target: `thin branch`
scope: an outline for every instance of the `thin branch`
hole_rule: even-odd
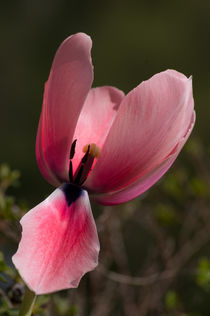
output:
[[[0,232],[2,233],[11,240],[15,242],[16,243],[18,243],[19,239],[17,234],[15,230],[14,232],[14,228],[11,227],[9,223],[10,222],[4,221],[0,222]]]
[[[113,281],[128,285],[139,286],[147,286],[153,284],[158,281],[166,279],[173,278],[175,270],[166,270],[161,273],[154,273],[148,276],[144,277],[135,277],[122,274],[113,271],[109,271],[105,269],[101,264],[97,269],[97,271],[103,274],[104,276]]]
[[[5,300],[9,308],[12,308],[13,306],[9,299],[2,289],[0,287],[0,294]]]
[[[170,259],[170,263],[169,266],[174,267],[175,265],[175,268],[168,269],[162,272],[158,273],[154,273],[148,276],[144,277],[135,277],[118,273],[116,272],[106,270],[100,263],[96,271],[97,271],[105,276],[110,280],[124,284],[136,286],[148,286],[160,281],[169,279],[173,279],[184,264],[209,241],[208,237],[203,230],[198,232],[194,238],[194,239],[184,244],[180,251],[176,255]]]

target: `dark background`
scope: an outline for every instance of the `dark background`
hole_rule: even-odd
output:
[[[21,233],[19,222],[24,213],[41,201],[54,189],[42,177],[37,165],[35,155],[35,142],[38,123],[41,110],[44,84],[48,77],[52,61],[57,48],[66,37],[77,32],[84,32],[90,35],[93,41],[92,55],[95,72],[94,86],[113,85],[127,93],[142,81],[161,71],[171,68],[193,77],[193,86],[197,119],[192,135],[173,166],[162,180],[142,196],[130,202],[119,206],[102,208],[92,204],[98,230],[101,247],[99,266],[96,270],[84,276],[78,289],[60,292],[49,297],[42,297],[37,301],[35,315],[74,316],[209,316],[210,274],[210,128],[209,120],[210,114],[210,1],[192,0],[95,1],[39,0],[0,0],[0,105],[0,250],[4,252],[6,260],[11,266],[11,257],[17,248]],[[4,289],[6,294],[13,305],[9,306],[0,292],[0,315],[18,315],[17,309],[21,299],[14,301],[11,287],[0,282],[0,288]],[[17,173],[11,173],[5,168],[4,162],[21,172],[20,187],[9,187],[17,177]],[[2,269],[2,255],[0,252],[0,274],[8,271]],[[15,274],[13,284],[22,284]],[[4,313],[10,308],[17,313],[10,314]]]

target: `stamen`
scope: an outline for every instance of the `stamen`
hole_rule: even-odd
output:
[[[89,153],[90,149],[90,145],[88,145],[88,147],[87,151],[83,157],[77,170],[75,175],[74,182],[76,184],[81,184],[81,180],[83,183],[84,181],[83,182],[84,175],[82,179],[83,172],[84,170],[89,157],[90,157]]]
[[[70,159],[69,168],[69,177],[70,183],[73,183],[73,169],[72,162]]]
[[[98,158],[98,157],[100,153],[100,148],[98,146],[97,147],[95,143],[92,143],[89,145],[88,144],[83,147],[83,152],[86,153],[88,149],[88,148],[90,145],[90,149],[89,152],[92,157],[97,158]]]
[[[94,159],[98,157],[100,153],[100,148],[96,146],[97,145],[93,143],[85,145],[83,149],[84,155],[80,162],[79,167],[78,165],[77,169],[73,175],[73,167],[72,160],[75,154],[75,149],[77,140],[75,139],[72,144],[71,147],[70,152],[69,173],[69,179],[70,183],[71,183],[81,186],[86,180],[91,170],[94,160]]]
[[[82,165],[84,166],[82,174],[80,180],[80,185],[82,185],[85,181],[87,179],[88,175],[92,169],[91,170],[94,161],[94,157],[89,154],[88,157],[87,161]]]
[[[83,157],[81,162],[84,163],[87,161],[89,153],[90,153],[90,146],[89,144],[86,152],[84,156]]]
[[[70,159],[74,159],[73,158],[75,154],[75,150],[77,139],[75,139],[72,144],[71,146],[70,153]]]
[[[82,174],[83,173],[84,165],[81,165],[81,166],[77,174],[75,179],[74,180],[74,184],[75,184],[79,185],[81,181],[80,182]]]
[[[71,147],[70,151],[70,155],[69,170],[69,177],[70,183],[73,183],[73,168],[72,161],[71,161],[73,158],[75,154],[75,150],[77,139],[75,139],[72,144]]]

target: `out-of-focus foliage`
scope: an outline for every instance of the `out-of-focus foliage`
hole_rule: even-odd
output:
[[[176,292],[171,290],[172,291],[168,291],[166,294],[165,298],[165,302],[166,308],[170,311],[176,309],[178,299],[177,296]]]
[[[135,200],[118,207],[102,207],[92,204],[97,225],[101,245],[100,262],[96,270],[85,275],[82,279],[78,289],[73,289],[39,297],[34,307],[34,316],[134,316],[143,315],[154,316],[158,315],[175,316],[210,316],[209,300],[210,286],[210,255],[209,251],[210,243],[210,155],[208,149],[199,140],[191,138],[183,151],[181,159],[177,159],[176,163],[162,180],[145,194]],[[17,202],[16,198],[10,196],[10,187],[16,187],[19,182],[19,172],[10,170],[4,163],[0,168],[0,251],[0,315],[4,316],[13,315],[18,315],[18,309],[21,303],[24,291],[24,285],[11,263],[11,256],[16,250],[20,236],[20,229],[19,220],[28,209],[23,203]]]
[[[198,263],[197,279],[197,283],[205,289],[208,290],[210,290],[210,260],[207,258],[201,258]]]

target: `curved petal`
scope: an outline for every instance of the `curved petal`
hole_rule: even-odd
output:
[[[120,104],[124,96],[123,92],[116,88],[108,86],[92,88],[89,92],[82,110],[79,117],[73,138],[78,140],[77,142],[73,165],[75,171],[83,155],[83,147],[87,144],[95,143],[101,149],[108,134],[112,124],[115,118]]]
[[[192,84],[191,80],[173,70],[168,70],[154,76],[150,79],[142,83],[128,94],[123,100],[121,104],[115,120],[106,139],[103,149],[92,172],[85,183],[87,188],[95,192],[101,193],[120,190],[137,180],[146,172],[148,172],[163,161],[172,151],[179,142],[186,134],[192,118],[193,108]]]
[[[26,214],[21,220],[21,224],[23,229],[21,242],[17,251],[12,259],[21,276],[29,287],[37,294],[44,294],[64,289],[77,287],[80,280],[83,275],[97,266],[99,249],[99,243],[96,228],[91,209],[87,192],[78,187],[69,184],[65,184],[54,191],[49,197]]]
[[[143,193],[147,190],[154,184],[163,176],[173,163],[190,135],[192,131],[195,121],[195,113],[193,113],[192,123],[186,135],[179,143],[176,147],[174,151],[159,164],[152,169],[141,177],[136,181],[130,185],[119,191],[115,192],[111,192],[107,194],[96,195],[94,198],[98,203],[105,205],[114,205],[123,203],[131,200]]]
[[[36,147],[36,155],[39,167],[43,175],[51,184],[55,185],[68,179],[68,161],[70,148],[76,124],[81,110],[92,83],[93,77],[93,70],[90,53],[92,43],[90,37],[82,33],[78,33],[67,38],[58,49],[53,62],[48,81],[45,87],[43,104],[41,116],[38,129]]]

